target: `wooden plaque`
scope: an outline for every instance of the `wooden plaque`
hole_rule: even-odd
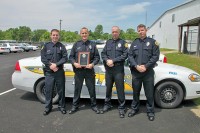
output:
[[[79,52],[78,55],[78,62],[81,66],[85,67],[86,66],[90,63],[90,52]]]

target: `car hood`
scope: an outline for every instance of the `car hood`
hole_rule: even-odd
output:
[[[172,64],[159,62],[157,63],[160,69],[161,68],[162,68],[166,70],[167,69],[169,69],[169,71],[175,71],[173,70],[178,71],[184,73],[184,72],[191,73],[197,73],[198,75],[198,73],[191,69],[185,67]]]

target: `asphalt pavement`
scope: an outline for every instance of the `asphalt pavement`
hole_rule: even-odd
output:
[[[196,107],[195,106],[192,100],[184,101],[178,108],[172,109],[163,109],[156,107],[155,110],[155,114],[156,116],[154,121],[149,121],[146,115],[145,101],[141,101],[141,105],[139,113],[135,116],[131,118],[126,117],[122,119],[119,118],[117,108],[118,104],[117,100],[112,100],[113,106],[114,106],[112,110],[104,114],[95,114],[90,108],[90,99],[81,99],[81,106],[80,111],[72,115],[68,114],[64,115],[59,112],[55,104],[53,110],[48,116],[43,116],[44,105],[39,102],[35,94],[28,92],[16,89],[7,93],[3,94],[2,93],[9,90],[13,88],[11,81],[11,76],[14,71],[15,64],[18,59],[40,55],[40,51],[32,51],[30,52],[18,53],[14,53],[3,55],[0,54],[0,95],[0,117],[0,133],[54,133],[56,132],[61,133],[118,133],[186,133],[200,133],[200,118],[198,117],[190,110]],[[66,98],[67,110],[71,109],[72,102],[72,98]],[[99,107],[103,107],[103,100],[97,100]],[[127,109],[130,107],[131,101],[126,101]]]

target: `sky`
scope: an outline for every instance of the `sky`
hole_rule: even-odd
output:
[[[137,29],[136,28],[138,24],[144,24],[148,27],[166,11],[190,0],[1,0],[0,7],[0,30],[4,31],[10,28],[17,28],[20,26],[26,26],[31,28],[31,30],[41,29],[45,29],[50,30],[55,28],[60,29],[60,21],[61,23],[61,29],[67,31],[79,31],[83,27],[87,27],[89,30],[94,31],[96,26],[100,24],[103,26],[103,31],[109,33],[111,32],[111,27],[117,25],[121,29],[125,31],[129,28]]]

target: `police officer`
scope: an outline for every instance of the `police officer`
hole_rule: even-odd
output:
[[[55,85],[56,85],[59,98],[58,103],[58,107],[62,114],[66,114],[65,103],[65,77],[63,68],[63,64],[67,62],[68,58],[66,49],[64,45],[62,43],[58,42],[59,38],[59,30],[55,29],[53,29],[52,28],[50,38],[51,36],[51,42],[45,44],[42,49],[41,52],[41,60],[44,65],[43,67],[45,78],[45,89],[46,93],[45,98],[45,110],[43,113],[43,115],[47,115],[51,112],[52,108],[52,98],[53,92]]]
[[[95,44],[89,40],[88,39],[89,33],[87,28],[85,27],[83,27],[80,31],[80,35],[82,39],[83,40],[78,41],[73,45],[69,58],[73,67],[73,68],[75,75],[74,77],[75,81],[75,88],[74,93],[73,104],[71,109],[69,112],[69,114],[75,113],[79,108],[79,106],[80,96],[83,84],[84,79],[89,92],[91,102],[91,106],[92,110],[98,114],[100,113],[99,109],[97,108],[96,101],[95,81],[95,75],[94,66],[98,63],[100,58],[99,53],[97,49]],[[80,62],[78,60],[81,52],[89,52],[89,64],[88,64],[85,66],[81,66]],[[86,56],[88,55],[84,55],[82,56]]]
[[[112,105],[111,104],[112,90],[114,83],[115,83],[117,91],[119,106],[118,105],[119,114],[120,118],[124,118],[125,114],[125,103],[124,84],[124,63],[126,59],[128,54],[128,50],[127,47],[128,47],[127,43],[123,40],[119,38],[120,32],[120,30],[118,26],[113,26],[112,29],[112,39],[108,40],[101,54],[106,72],[106,94],[105,103],[102,111],[105,112],[106,112],[111,109]]]
[[[154,115],[155,117],[154,110],[154,71],[153,69],[157,62],[159,58],[160,53],[159,48],[156,41],[152,38],[148,38],[146,35],[147,30],[145,25],[141,24],[137,26],[137,30],[139,34],[140,38],[135,39],[131,45],[128,55],[128,58],[130,62],[130,69],[132,74],[132,78],[133,96],[133,100],[131,106],[131,110],[128,114],[128,117],[131,117],[135,115],[139,110],[140,100],[139,102],[140,93],[142,85],[143,83],[145,93],[147,100],[147,105],[146,103],[147,111],[147,115],[149,120],[152,121],[154,120]]]

